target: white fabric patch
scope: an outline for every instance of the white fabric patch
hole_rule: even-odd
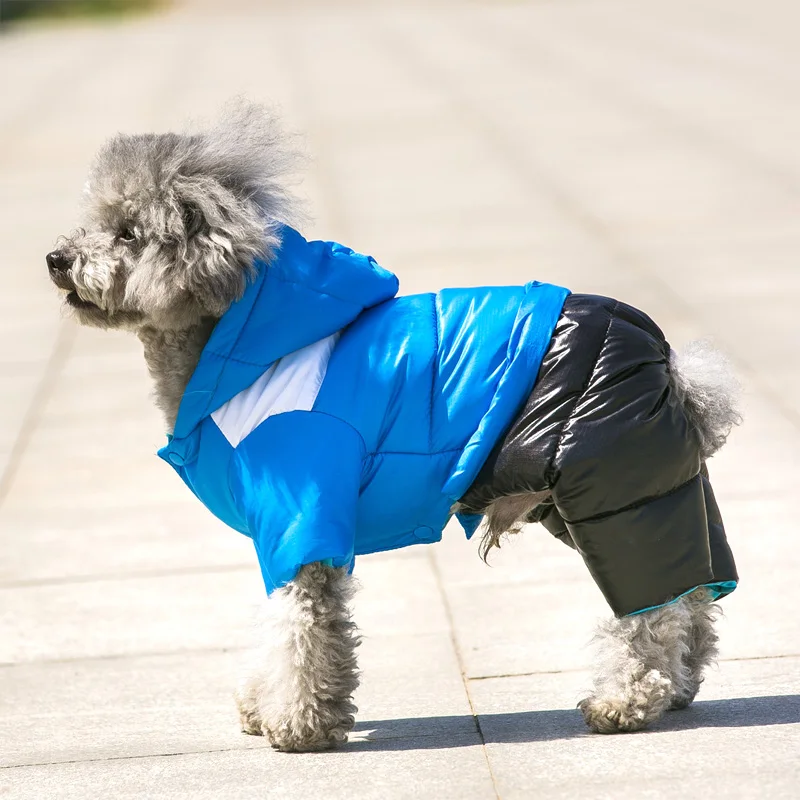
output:
[[[327,370],[329,360],[339,335],[338,333],[281,358],[276,362],[250,386],[235,396],[210,415],[229,443],[235,448],[248,435],[270,416],[295,410],[311,411]]]

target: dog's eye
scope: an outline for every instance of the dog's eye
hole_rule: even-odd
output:
[[[135,240],[135,233],[133,227],[126,227],[121,230],[118,235],[119,240],[126,242],[131,242]]]

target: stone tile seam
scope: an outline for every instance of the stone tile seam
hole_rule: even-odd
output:
[[[100,757],[96,758],[56,760],[18,764],[0,764],[0,771],[41,767],[76,764],[99,763],[115,761],[128,761],[221,753],[234,752],[258,752],[267,751],[271,756],[274,752],[269,746],[258,743],[251,746],[189,750],[172,752]],[[366,745],[380,745],[385,742],[413,740],[417,739],[428,740],[438,737],[439,733],[415,733],[406,735],[383,736],[372,739],[357,739],[349,742],[351,753],[356,751],[370,749]],[[469,733],[457,734],[457,738],[468,738],[476,735],[474,731]],[[345,755],[348,751],[348,745],[338,752]],[[285,757],[285,754],[274,754],[278,758]],[[358,731],[353,731],[356,736],[364,735]]]
[[[35,658],[27,660],[0,662],[0,670],[15,670],[62,664],[91,663],[95,662],[183,657],[245,652],[250,648],[245,645],[228,645],[180,649],[168,651],[144,651],[78,656],[58,658]],[[475,682],[501,679],[566,674],[577,674],[589,670],[588,666],[567,668],[559,670],[542,670],[481,675],[471,676],[463,673],[463,680],[470,682]],[[800,659],[800,653],[788,653],[760,656],[745,656],[719,659],[718,663],[732,663],[756,661],[767,661],[789,659]],[[379,641],[386,638],[391,638],[393,634],[370,635],[368,639]]]
[[[34,667],[62,664],[93,663],[97,662],[184,657],[218,654],[247,652],[250,648],[244,645],[231,645],[229,646],[214,646],[168,650],[161,650],[115,653],[54,658],[32,658],[28,660],[10,661],[0,661],[0,670],[16,670]]]
[[[231,747],[227,748],[218,748],[203,750],[197,750],[136,755],[112,756],[94,758],[61,760],[36,762],[24,764],[12,764],[0,765],[0,771],[62,765],[111,762],[112,761],[126,761],[156,758],[166,758],[190,755],[199,755],[229,752],[243,752],[251,750],[260,750],[260,747]]]
[[[578,674],[589,670],[588,664],[586,667],[574,667],[552,670],[540,670],[470,676],[465,674],[466,680],[472,682],[500,679],[566,674]],[[779,660],[800,658],[800,653],[788,653],[762,656],[744,656],[718,659],[716,663],[721,664],[743,662]]]
[[[66,361],[77,338],[77,327],[61,320],[53,347],[33,396],[25,412],[16,437],[13,443],[6,467],[0,476],[0,506],[1,508],[12,486],[25,451],[37,426],[44,407],[57,382]]]
[[[455,628],[454,617],[445,588],[443,580],[433,551],[429,551],[428,556],[437,589],[447,618],[450,638],[457,661],[463,684],[465,694],[479,739],[496,800],[501,800],[497,780],[493,770],[487,746],[486,738],[483,732],[477,710],[471,696],[466,670]]]
[[[250,649],[249,645],[233,644],[229,645],[213,645],[172,650],[137,651],[78,656],[32,658],[14,661],[0,661],[0,670],[13,670],[63,664],[92,663],[96,662],[184,657],[231,653],[243,653]],[[367,633],[361,638],[372,642],[380,642],[394,638],[451,636],[450,630],[431,630],[424,633],[397,632],[393,633]]]

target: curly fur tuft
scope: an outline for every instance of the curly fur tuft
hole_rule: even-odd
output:
[[[268,107],[237,98],[226,105],[217,122],[198,134],[201,145],[197,153],[196,170],[201,175],[215,175],[229,185],[239,196],[247,197],[257,204],[263,218],[273,225],[277,223],[296,223],[301,214],[297,201],[287,188],[288,179],[295,173],[303,158],[297,137],[287,135],[276,113]]]
[[[702,458],[708,459],[723,446],[733,426],[740,424],[742,419],[739,410],[741,387],[725,356],[713,348],[708,341],[696,341],[688,344],[680,352],[672,351],[670,360],[671,376],[675,390],[684,407],[686,415],[697,434]]]
[[[485,511],[485,522],[479,548],[480,558],[488,564],[488,555],[493,548],[499,549],[504,536],[519,533],[527,522],[529,514],[550,495],[550,491],[542,491],[496,498]]]

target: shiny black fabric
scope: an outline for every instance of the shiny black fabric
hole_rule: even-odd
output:
[[[657,325],[644,313],[612,299],[588,295],[568,296],[530,398],[508,432],[496,446],[461,502],[465,511],[481,514],[496,497],[549,490],[552,500],[535,508],[529,521],[540,521],[553,535],[578,550],[613,611],[620,616],[663,604],[698,585],[737,580],[736,570],[707,474],[701,462],[696,438],[669,381],[669,346]]]

